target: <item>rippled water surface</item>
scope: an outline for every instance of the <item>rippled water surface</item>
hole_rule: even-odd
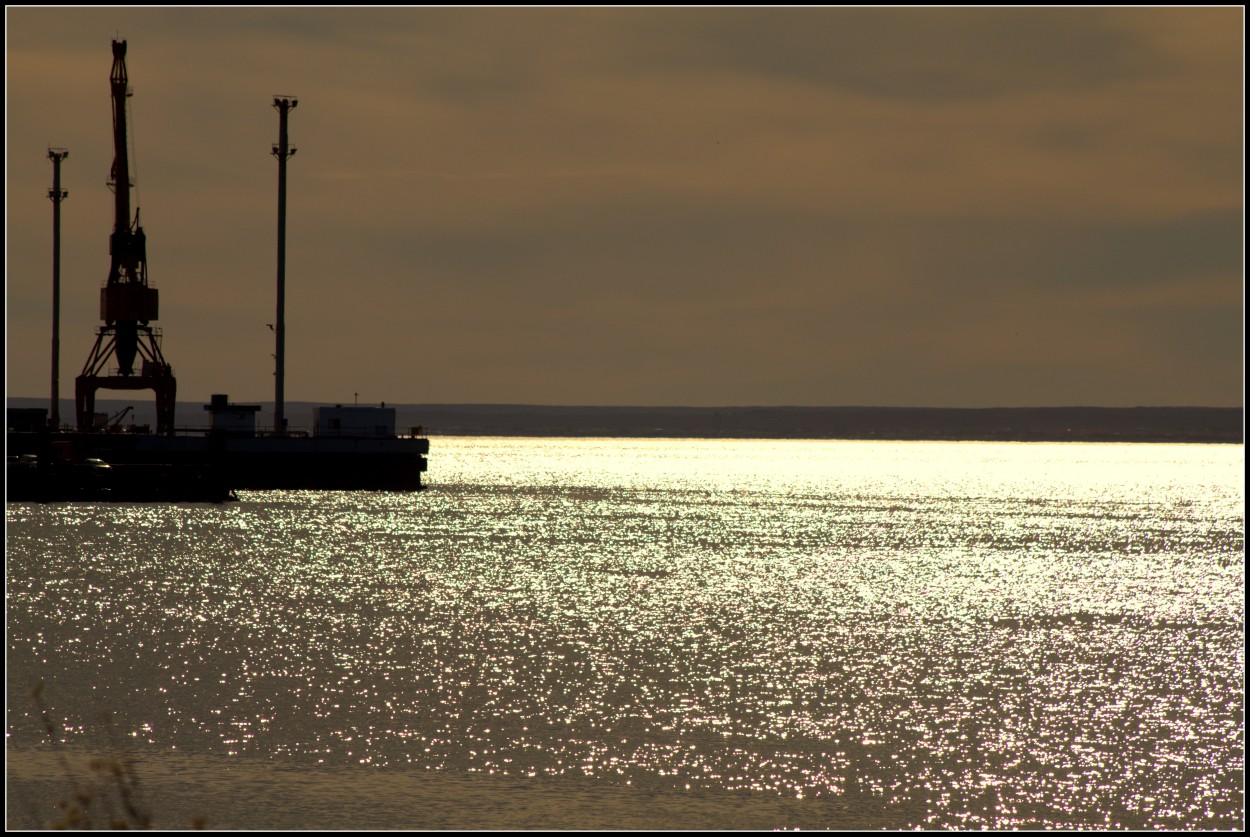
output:
[[[136,761],[158,812],[199,814],[220,827],[540,827],[1235,827],[1244,823],[1244,450],[1239,446],[435,438],[426,493],[249,492],[229,505],[7,504],[9,822],[50,794],[49,744],[27,690],[40,679],[62,751],[77,755],[119,746]]]

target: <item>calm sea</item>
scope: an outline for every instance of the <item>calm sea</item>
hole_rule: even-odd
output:
[[[230,828],[1018,828],[1234,828],[1244,824],[1244,450],[1243,446],[434,438],[425,493],[247,492],[227,505],[10,504],[6,506],[8,824],[49,823],[74,784],[93,780],[91,757],[129,758],[158,825]],[[39,681],[55,741],[50,741],[29,688]]]

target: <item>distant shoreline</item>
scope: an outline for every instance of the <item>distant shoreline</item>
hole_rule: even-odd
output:
[[[1244,409],[1232,407],[1039,407],[986,408],[819,407],[604,407],[478,404],[388,404],[396,409],[397,425],[404,434],[417,427],[428,436],[478,436],[821,439],[903,441],[1130,442],[1147,443],[1244,443]],[[145,392],[132,399],[98,399],[97,410],[112,415],[133,404],[126,421],[154,425],[154,405]],[[204,426],[208,421],[201,402],[178,402],[176,414],[178,426]],[[311,424],[312,408],[331,403],[287,401],[285,411],[293,428]],[[5,399],[9,408],[47,408],[47,398],[14,397]],[[72,422],[73,403],[62,399],[62,422]],[[262,403],[260,427],[272,413],[272,405]]]
[[[600,408],[427,405],[420,409],[431,434],[452,435],[813,439],[904,441],[1017,441],[1242,443],[1244,439],[1243,411],[1236,408],[1002,408],[980,409],[930,408]]]

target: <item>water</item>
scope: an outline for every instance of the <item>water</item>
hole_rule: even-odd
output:
[[[157,824],[182,825],[201,815],[210,827],[659,828],[1236,828],[1244,823],[1244,448],[1236,446],[443,438],[434,441],[428,490],[418,495],[252,491],[232,505],[8,504],[7,510],[9,824],[45,819],[92,755],[132,759]],[[28,688],[40,680],[58,744],[51,747]]]

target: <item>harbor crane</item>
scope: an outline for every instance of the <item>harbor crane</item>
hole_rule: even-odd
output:
[[[110,77],[113,118],[114,159],[109,182],[114,194],[114,225],[110,240],[111,265],[106,283],[101,289],[100,312],[102,322],[93,348],[76,382],[75,390],[78,431],[85,432],[92,428],[96,393],[99,389],[134,390],[150,389],[155,391],[157,433],[173,435],[176,392],[176,380],[160,349],[160,332],[150,324],[158,319],[158,291],[148,284],[145,237],[137,207],[131,217],[126,101],[130,95],[126,65],[126,41],[112,41],[113,60]],[[109,368],[109,359],[116,359],[116,368]],[[135,368],[137,358],[140,362],[137,375]]]

